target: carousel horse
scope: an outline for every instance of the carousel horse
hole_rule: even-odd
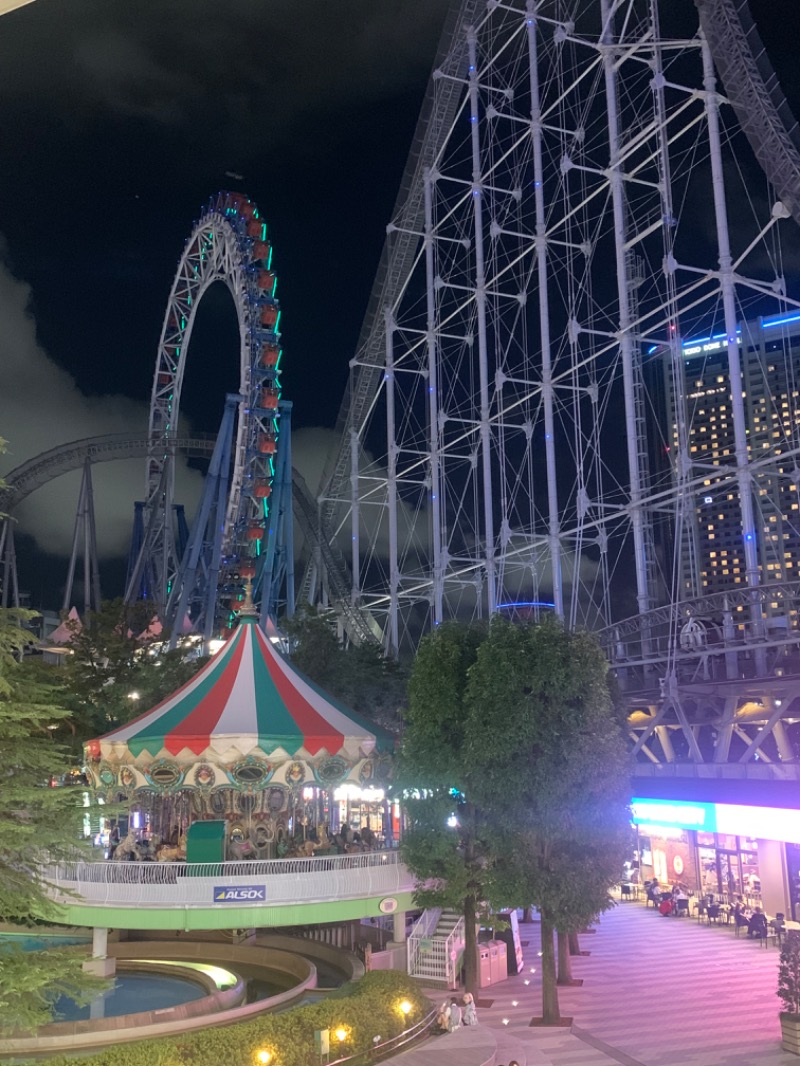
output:
[[[136,840],[136,834],[134,829],[130,828],[125,836],[117,846],[114,852],[112,861],[118,861],[130,859],[137,861],[141,861],[141,852]]]
[[[249,838],[242,841],[231,841],[228,846],[228,852],[231,859],[236,861],[252,859],[256,858],[256,850]]]
[[[165,844],[161,844],[156,851],[156,861],[160,863],[163,862],[169,862],[184,861],[186,857],[186,846],[185,837],[180,837],[176,845]]]

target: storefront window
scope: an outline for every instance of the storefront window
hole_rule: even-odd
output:
[[[703,895],[712,894],[716,895],[720,893],[719,878],[716,859],[716,850],[712,848],[701,848],[697,850],[701,877],[701,888]]]
[[[757,844],[748,838],[740,838],[727,834],[713,834],[697,832],[697,850],[701,879],[701,892],[730,899],[741,896],[753,905],[760,901],[761,885],[758,868]]]
[[[741,851],[741,857],[742,875],[744,892],[751,895],[757,894],[760,895],[761,889],[761,883],[758,868],[758,857],[757,853],[750,851]]]
[[[678,829],[659,832],[652,831],[649,837],[639,836],[641,872],[643,880],[654,876],[663,885],[680,884],[692,888],[696,881],[694,851],[687,832]]]

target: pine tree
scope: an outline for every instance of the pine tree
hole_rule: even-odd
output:
[[[17,660],[33,637],[23,624],[34,617],[34,612],[0,608],[0,922],[28,925],[57,917],[58,907],[50,900],[43,868],[49,863],[77,856],[85,809],[83,792],[78,788],[49,788],[51,780],[59,780],[70,765],[66,751],[52,736],[69,714],[53,700],[57,687],[26,673]],[[64,991],[81,1001],[98,991],[98,981],[81,972],[82,957],[62,951],[22,953],[4,946],[0,951],[0,1032],[30,1029],[50,1020],[50,1006]]]

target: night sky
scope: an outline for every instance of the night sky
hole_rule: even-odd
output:
[[[334,424],[445,13],[447,0],[115,0],[41,0],[0,19],[0,435],[10,442],[0,472],[71,439],[118,431],[145,432],[156,350],[169,290],[186,237],[209,197],[223,187],[243,191],[257,202],[270,227],[283,314],[283,395],[294,402],[297,463],[321,467]],[[225,392],[238,388],[236,320],[229,296],[212,288],[201,305],[189,355],[181,412],[197,431],[216,432]],[[96,467],[97,509],[103,555],[127,551],[133,500],[143,495],[143,462]],[[795,0],[751,0],[752,10],[789,100],[800,114],[800,4]],[[71,475],[32,495],[19,518],[51,554],[69,552],[78,481]],[[22,583],[38,605],[59,606],[64,564],[31,566],[33,544],[21,544]],[[123,570],[109,570],[104,591],[114,593]],[[187,504],[200,490],[198,477],[184,487]]]

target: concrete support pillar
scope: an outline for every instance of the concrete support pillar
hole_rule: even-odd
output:
[[[83,971],[102,977],[109,977],[114,975],[116,968],[116,959],[107,955],[108,929],[104,927],[95,927],[93,931],[92,950],[92,958],[83,964]]]
[[[393,915],[393,944],[403,944],[406,940],[406,912],[402,911],[396,911]]]
[[[791,913],[790,889],[784,844],[779,841],[758,839],[758,866],[761,885],[762,906],[765,912],[774,917],[776,913],[781,912],[788,917]]]

